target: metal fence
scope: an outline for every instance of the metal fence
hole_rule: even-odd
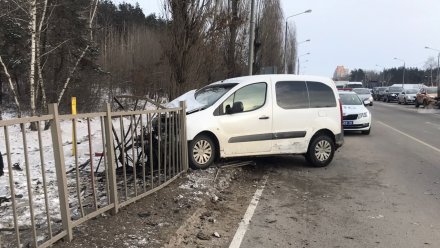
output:
[[[47,247],[61,239],[73,240],[73,228],[107,211],[116,214],[121,208],[163,188],[188,169],[185,105],[182,101],[178,108],[120,112],[112,112],[108,104],[104,112],[73,115],[59,115],[56,104],[49,105],[49,115],[0,121],[0,151],[4,153],[6,174],[0,178],[0,198],[0,247]],[[37,131],[31,131],[27,128],[32,122],[36,127]],[[42,126],[50,121],[50,130],[43,130]]]

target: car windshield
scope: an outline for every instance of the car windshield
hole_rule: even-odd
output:
[[[389,90],[389,92],[402,92],[403,89],[400,87],[390,87]]]
[[[428,87],[430,88],[426,88],[427,93],[429,94],[433,94],[437,93],[437,87]]]
[[[368,89],[363,88],[359,88],[357,89],[353,89],[354,92],[358,94],[370,94],[370,90]]]
[[[227,84],[219,84],[209,85],[198,90],[196,92],[194,96],[197,101],[198,102],[204,105],[204,109],[212,105],[213,104],[227,92],[237,85],[236,83],[229,83]]]
[[[358,96],[355,94],[340,94],[340,98],[342,103],[342,105],[362,105],[362,103]]]
[[[417,89],[409,89],[404,92],[407,94],[416,94],[418,92]]]

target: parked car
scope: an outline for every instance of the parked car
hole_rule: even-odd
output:
[[[187,107],[187,134],[190,165],[194,168],[201,169],[207,168],[218,158],[280,154],[303,154],[311,165],[319,167],[328,165],[332,160],[336,149],[343,144],[342,115],[342,110],[335,84],[331,79],[321,77],[298,75],[261,75],[233,78],[217,82],[206,86],[185,96],[187,102],[199,104]]]
[[[370,89],[366,88],[356,88],[352,90],[352,91],[356,93],[362,101],[367,100],[370,102],[369,106],[373,106],[373,98],[371,94]]]
[[[417,108],[421,105],[423,105],[425,107],[429,105],[433,100],[434,102],[436,97],[437,99],[437,87],[422,87],[416,95],[415,106]]]
[[[372,120],[370,111],[364,106],[369,104],[369,100],[362,101],[356,93],[352,92],[344,91],[340,91],[339,94],[342,105],[343,113],[343,127],[344,131],[361,131],[362,133],[367,135],[370,134],[371,128],[371,122]]]
[[[378,87],[375,89],[373,89],[373,99],[377,101],[382,101],[386,90],[389,88],[387,87]]]
[[[414,103],[416,98],[416,95],[418,91],[417,89],[407,89],[398,94],[398,104],[405,104],[405,105],[410,103]]]
[[[403,88],[402,87],[390,86],[385,92],[383,97],[383,101],[386,102],[393,102],[393,101],[397,102],[397,98],[399,93],[403,92]]]

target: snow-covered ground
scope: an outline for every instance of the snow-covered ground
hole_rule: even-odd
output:
[[[30,131],[28,123],[25,129],[28,162],[26,166],[25,147],[23,140],[23,134],[19,125],[8,126],[11,166],[13,170],[9,171],[4,128],[0,128],[0,148],[5,166],[4,171],[4,176],[0,177],[0,229],[12,231],[9,236],[13,236],[14,224],[9,173],[12,173],[19,228],[29,232],[31,225],[31,217],[28,181],[27,173],[29,173],[29,181],[31,185],[33,209],[36,226],[41,230],[37,232],[37,239],[41,241],[46,240],[48,232],[47,220],[46,199],[43,184],[44,186],[42,157],[44,161],[44,173],[47,191],[47,202],[53,233],[57,233],[60,227],[60,215],[58,189],[52,142],[51,130],[43,130],[45,124],[41,122],[41,150],[37,131]],[[97,167],[101,156],[95,153],[103,153],[101,118],[90,118],[91,152],[89,148],[89,131],[87,119],[78,119],[76,123],[77,165],[86,165],[80,170],[79,177],[80,182],[79,189],[84,209],[95,209],[93,192],[95,192],[99,208],[108,204],[108,197],[105,186],[106,186],[104,159],[100,164],[98,171]],[[77,193],[76,172],[76,159],[73,152],[73,126],[72,121],[60,121],[63,150],[66,170],[69,195],[69,205],[72,218],[81,217]],[[116,118],[112,122],[120,141],[120,119]],[[119,196],[125,198],[123,187],[125,186],[122,180],[118,180]],[[130,122],[130,117],[123,117],[124,132],[127,132]],[[92,185],[91,169],[98,172],[94,175],[95,183],[94,189]],[[134,178],[129,174],[127,182],[132,183]],[[143,124],[147,124],[146,115],[143,115]],[[139,180],[137,184],[139,189],[144,185]],[[93,161],[93,168],[91,168],[90,157]],[[128,191],[131,196],[133,190]],[[140,133],[139,126],[136,132]]]
[[[19,125],[15,125],[8,128],[12,171],[18,214],[18,222],[20,226],[30,226],[29,196],[26,173],[29,171],[30,182],[32,186],[32,198],[37,224],[42,224],[46,219],[45,200],[44,193],[42,167],[38,132],[26,128],[25,131],[28,155],[28,168],[26,168],[25,157],[25,152],[22,133]],[[52,143],[51,130],[43,130],[44,123],[41,123],[41,131],[42,150],[44,161],[44,169],[45,173],[49,207],[51,217],[55,219],[59,219],[59,202]],[[13,218],[11,210],[11,191],[9,179],[9,168],[6,154],[5,135],[3,127],[0,131],[0,149],[2,153],[5,166],[4,173],[6,174],[0,178],[0,197],[7,202],[2,202],[0,208],[0,228],[9,228],[13,227]],[[72,122],[68,121],[63,121],[60,123],[62,132],[62,140],[66,171],[72,170],[75,166],[75,156],[73,156],[72,143]],[[87,120],[77,120],[77,143],[78,165],[83,164],[90,158],[88,136]],[[101,123],[99,119],[91,119],[90,124],[92,144],[92,154],[103,151],[101,131]],[[75,173],[69,173],[73,176],[68,176],[68,183],[71,184]],[[98,165],[99,157],[93,157],[95,168]],[[69,201],[74,201],[74,199],[69,199]]]

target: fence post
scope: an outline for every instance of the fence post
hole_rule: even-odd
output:
[[[117,190],[115,164],[114,147],[113,142],[112,123],[111,108],[109,103],[107,102],[105,112],[106,110],[106,116],[104,117],[105,129],[104,131],[105,133],[106,150],[108,166],[107,165],[108,174],[109,178],[107,179],[109,183],[110,203],[114,203],[114,208],[112,209],[111,214],[115,214],[118,213],[119,206],[118,201]]]
[[[183,171],[186,172],[187,172],[189,168],[188,163],[188,144],[187,140],[186,117],[186,105],[185,101],[180,101],[181,113],[182,117],[181,120],[181,132],[182,138],[181,136],[182,144],[182,150],[181,148],[182,155]]]
[[[49,114],[53,115],[52,123],[51,128],[51,132],[55,165],[57,178],[58,190],[60,206],[60,210],[62,221],[63,230],[67,231],[67,238],[70,242],[73,238],[72,225],[69,206],[68,201],[68,194],[66,173],[64,157],[64,153],[62,143],[60,123],[58,109],[57,105],[58,104],[54,103],[49,105]]]

